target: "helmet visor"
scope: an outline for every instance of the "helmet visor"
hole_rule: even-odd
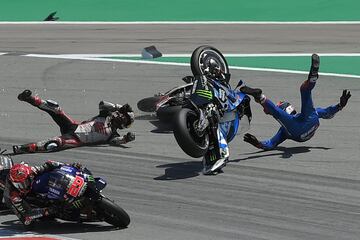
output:
[[[23,180],[25,181],[19,182],[12,182],[13,186],[21,192],[28,192],[30,189],[30,180],[28,179]]]

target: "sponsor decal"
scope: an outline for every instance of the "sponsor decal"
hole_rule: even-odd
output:
[[[316,125],[315,125],[309,130],[301,135],[300,138],[305,141],[306,140],[310,139],[315,133],[315,132],[319,126],[318,124]]]
[[[71,173],[72,171],[72,167],[67,166],[63,166],[59,169],[62,170],[63,170],[63,171]]]
[[[55,194],[56,195],[60,195],[60,191],[53,188],[49,188],[49,192]]]
[[[198,96],[206,98],[210,100],[213,98],[212,92],[208,90],[196,90],[196,92],[195,92]]]

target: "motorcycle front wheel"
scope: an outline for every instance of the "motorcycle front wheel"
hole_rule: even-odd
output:
[[[115,203],[109,199],[104,197],[97,204],[98,209],[102,212],[100,214],[104,217],[104,221],[114,226],[121,228],[126,228],[130,223],[130,218],[128,214],[119,206]]]
[[[197,114],[193,110],[186,108],[182,108],[177,114],[174,120],[174,128],[173,132],[176,140],[179,145],[184,152],[190,156],[196,158],[202,157],[206,152],[209,146],[209,137],[206,133],[202,136],[200,136],[195,132],[194,127],[194,122],[198,120]]]
[[[211,61],[215,61],[216,63],[223,73],[228,74],[230,73],[229,69],[228,64],[225,58],[219,50],[211,46],[204,45],[195,49],[192,54],[190,62],[191,66],[191,69],[194,76],[204,75],[207,76],[211,76],[211,73],[209,72],[210,66]]]

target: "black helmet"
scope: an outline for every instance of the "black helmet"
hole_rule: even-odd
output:
[[[134,121],[134,113],[132,112],[120,113],[122,112],[116,111],[112,113],[110,117],[110,123],[112,128],[115,129],[121,129],[130,127],[130,126]]]

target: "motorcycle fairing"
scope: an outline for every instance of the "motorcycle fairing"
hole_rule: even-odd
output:
[[[200,106],[206,105],[212,102],[214,96],[213,89],[212,87],[207,84],[206,76],[205,78],[204,76],[199,79],[195,80],[191,91],[190,99],[195,105]]]
[[[232,141],[234,137],[235,137],[239,127],[240,123],[240,119],[238,115],[235,111],[235,117],[232,121],[220,122],[219,125],[220,130],[223,135],[226,136],[226,141],[228,142]]]
[[[238,91],[234,91],[220,84],[216,81],[214,81],[214,89],[218,89],[218,91],[214,90],[215,96],[221,101],[225,111],[220,121],[219,127],[223,135],[226,136],[226,140],[229,142],[235,137],[239,127],[240,121],[240,116],[236,108],[248,97],[246,95]]]
[[[98,177],[94,179],[96,183],[96,189],[100,191],[106,187],[107,183],[105,180],[99,177]]]
[[[210,168],[217,168],[215,164],[221,159],[225,159],[225,162],[229,155],[229,147],[224,135],[218,127],[217,132],[217,139],[218,145],[215,147],[214,145],[210,146],[207,152],[205,153],[203,161],[204,165],[205,168],[209,168],[209,166],[213,166]]]
[[[181,86],[177,86],[169,90],[163,94],[160,95],[168,95],[170,96],[179,92],[179,91],[181,92],[185,91],[185,92],[189,91],[192,87],[193,83],[189,83]]]
[[[69,182],[69,181],[64,175],[60,174],[56,171],[51,171],[53,172],[47,172],[36,177],[32,185],[31,193],[39,194],[42,196],[52,200],[59,200],[63,199],[64,193],[65,195],[66,188],[63,188],[63,186],[67,186]]]
[[[220,128],[218,128],[218,139],[220,154],[220,158],[225,158],[229,156],[229,152],[228,143],[225,137],[226,135],[223,134]]]
[[[190,90],[192,89],[193,83],[191,83],[184,85],[176,87],[175,87],[172,89],[163,94],[159,94],[160,98],[158,102],[156,104],[155,111],[156,111],[161,107],[167,103],[169,103],[175,98],[187,98],[190,94]]]
[[[80,174],[78,169],[74,167],[68,166],[62,166],[61,168],[53,170],[54,171],[44,173],[40,175],[35,178],[33,183],[31,193],[39,194],[51,200],[68,200],[76,197],[81,194],[86,188],[86,183],[82,184],[79,189],[76,190],[76,196],[69,194],[69,192],[72,186],[77,179],[85,180]]]

